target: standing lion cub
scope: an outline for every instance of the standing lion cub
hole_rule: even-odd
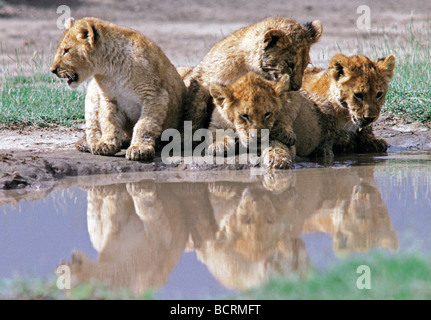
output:
[[[183,81],[173,65],[156,44],[136,31],[94,18],[83,18],[76,21],[70,19],[66,24],[66,29],[60,41],[50,70],[60,78],[65,78],[71,88],[75,88],[89,78],[93,77],[88,87],[85,103],[86,136],[84,140],[77,143],[78,150],[90,152],[96,155],[113,155],[120,151],[123,145],[130,144],[125,157],[130,160],[150,160],[154,157],[156,143],[165,128],[178,128],[182,115],[182,100],[185,89]]]

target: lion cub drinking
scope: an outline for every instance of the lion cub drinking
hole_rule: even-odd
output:
[[[322,24],[318,20],[302,25],[289,18],[277,17],[279,18],[268,18],[246,27],[239,29],[214,45],[195,68],[178,68],[188,88],[186,97],[185,110],[185,120],[192,120],[193,131],[207,126],[211,112],[207,105],[211,101],[209,91],[210,83],[216,83],[226,85],[231,84],[240,77],[250,72],[254,72],[269,80],[277,80],[284,74],[289,75],[291,90],[297,90],[301,88],[303,73],[310,60],[309,53],[311,46],[318,41],[322,33]],[[284,143],[290,145],[292,142],[289,135]]]
[[[378,119],[388,90],[388,85],[393,76],[396,59],[393,55],[374,61],[365,56],[357,55],[349,57],[339,53],[331,57],[329,69],[306,68],[303,80],[303,88],[327,99],[332,103],[336,113],[336,124],[337,132],[333,151],[340,152],[385,152],[389,145],[383,140],[375,137],[370,124]]]
[[[292,166],[295,154],[302,156],[308,156],[313,153],[321,152],[325,157],[333,158],[332,147],[335,115],[331,104],[326,100],[303,90],[291,92],[289,78],[286,74],[277,82],[264,79],[264,78],[252,72],[241,77],[230,85],[211,84],[209,88],[215,107],[212,114],[209,128],[212,132],[214,141],[208,148],[208,153],[215,155],[235,148],[236,140],[226,134],[222,140],[217,141],[216,129],[232,129],[236,131],[240,143],[247,147],[250,143],[250,139],[259,139],[261,130],[266,129],[271,131],[270,136],[277,136],[280,131],[286,131],[285,126],[291,127],[296,135],[296,144],[289,147],[278,141],[270,139],[268,150],[262,150],[262,166],[273,168],[288,168]]]
[[[90,152],[96,155],[113,155],[120,151],[123,145],[130,144],[125,157],[130,160],[150,160],[154,157],[156,143],[164,129],[179,127],[182,114],[182,100],[185,89],[184,82],[170,61],[156,44],[136,31],[94,18],[83,18],[76,21],[69,19],[66,24],[66,29],[59,44],[50,70],[60,78],[65,78],[71,88],[75,88],[89,78],[93,77],[88,86],[85,102],[85,111],[86,133],[85,138],[77,143],[78,150]]]

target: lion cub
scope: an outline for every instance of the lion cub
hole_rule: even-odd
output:
[[[289,75],[291,90],[297,90],[301,88],[303,72],[310,60],[309,55],[310,47],[317,42],[322,33],[322,24],[318,20],[302,25],[290,19],[281,17],[277,18],[268,18],[256,23],[238,30],[216,44],[212,48],[204,57],[198,65],[192,69],[188,68],[179,68],[188,89],[185,104],[185,119],[192,121],[193,131],[207,126],[212,109],[207,107],[211,101],[209,93],[209,87],[211,83],[217,83],[223,85],[228,85],[249,72],[254,72],[269,80],[277,80],[284,74]],[[293,142],[288,132],[285,143],[290,146]]]
[[[336,113],[336,123],[337,133],[334,148],[335,152],[385,152],[388,147],[387,143],[383,140],[375,137],[370,124],[378,119],[388,90],[388,85],[392,77],[396,59],[392,54],[385,58],[373,61],[367,57],[359,55],[348,57],[338,52],[331,58],[329,68],[324,70],[316,68],[307,68],[304,73],[303,88],[328,99],[332,104]]]
[[[75,88],[89,78],[93,77],[87,88],[85,108],[86,135],[84,140],[77,143],[78,150],[91,152],[96,155],[113,155],[120,151],[123,145],[130,144],[125,157],[130,160],[150,160],[154,157],[156,142],[165,128],[179,128],[182,112],[182,101],[185,90],[184,82],[170,61],[156,44],[136,31],[94,18],[83,18],[76,21],[72,19],[68,20],[65,31],[60,41],[50,70],[60,78],[65,78],[71,88]]]
[[[277,82],[267,80],[252,72],[241,77],[231,85],[210,84],[210,91],[215,107],[212,114],[209,128],[212,132],[214,142],[208,148],[208,154],[219,154],[224,150],[232,150],[235,146],[236,141],[227,134],[222,141],[216,141],[216,129],[234,129],[238,135],[239,141],[243,146],[248,147],[252,139],[261,139],[260,133],[262,129],[267,129],[271,132],[270,136],[278,136],[280,131],[285,131],[285,126],[292,127],[296,137],[296,145],[288,147],[276,140],[270,139],[269,150],[262,150],[263,166],[273,168],[288,168],[292,166],[295,154],[302,156],[308,156],[314,153],[321,152],[326,157],[333,159],[332,147],[333,139],[335,114],[330,103],[324,99],[303,90],[297,91],[291,91],[289,77],[285,75]],[[250,130],[255,130],[256,134]]]

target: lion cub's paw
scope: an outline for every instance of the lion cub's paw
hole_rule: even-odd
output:
[[[215,142],[211,144],[210,144],[207,149],[207,154],[210,155],[218,155],[216,154],[224,155],[225,150],[225,146],[224,143],[219,143]]]
[[[382,139],[375,139],[373,140],[368,140],[364,141],[362,145],[359,147],[363,152],[374,153],[379,153],[386,152],[388,148],[388,145],[386,141]]]
[[[156,190],[156,186],[154,181],[150,180],[140,182],[128,183],[126,186],[128,193],[132,196],[155,197],[157,191]]]
[[[334,163],[335,159],[333,150],[330,148],[323,148],[320,152],[321,160],[323,165],[328,166],[332,166]]]
[[[288,169],[292,167],[292,160],[291,156],[287,150],[283,148],[275,146],[276,147],[270,147],[264,150],[262,154],[262,161],[261,163],[262,167],[273,169]]]
[[[112,197],[118,195],[118,190],[114,188],[111,187],[113,186],[94,186],[87,190],[89,196],[95,197],[96,196],[105,198]]]
[[[222,198],[226,200],[228,200],[235,196],[237,192],[236,191],[235,187],[231,184],[226,182],[213,182],[208,185],[208,189],[211,194],[218,197],[218,198]]]
[[[85,135],[79,139],[75,144],[75,146],[78,151],[87,153],[91,153],[91,149],[87,142],[86,137]]]
[[[295,145],[297,138],[296,140],[296,135],[294,132],[288,131],[283,131],[273,135],[271,133],[271,138],[275,140],[277,140],[283,143],[288,146],[292,146]]]
[[[262,180],[262,184],[265,189],[266,190],[276,194],[280,194],[284,192],[293,185],[293,187],[295,182],[293,177],[289,171],[275,172],[270,170],[264,174],[261,178]]]
[[[118,145],[120,144],[113,142],[109,142],[101,141],[91,146],[91,153],[95,155],[99,155],[110,156],[114,155],[121,150],[121,145]]]
[[[155,151],[154,146],[141,144],[142,145],[132,145],[127,149],[126,154],[126,159],[134,161],[148,161],[153,159],[155,155]]]
[[[216,141],[208,146],[207,150],[207,154],[216,156],[217,155],[221,156],[226,154],[230,154],[234,149],[236,147],[232,144],[224,142],[218,142]]]
[[[126,184],[127,191],[131,197],[144,201],[144,202],[146,206],[150,206],[154,204],[157,198],[157,190],[154,181],[142,181],[144,182],[130,183]]]

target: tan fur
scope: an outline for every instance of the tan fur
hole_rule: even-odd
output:
[[[180,260],[184,250],[194,250],[198,258],[221,284],[239,290],[249,289],[260,285],[274,276],[305,275],[310,264],[306,246],[303,239],[304,234],[326,232],[332,236],[335,254],[344,255],[359,251],[367,251],[377,247],[396,251],[399,245],[397,235],[379,189],[375,182],[373,166],[354,166],[346,168],[312,168],[305,170],[273,170],[245,182],[234,181],[196,182],[156,182],[149,180],[124,184],[90,187],[87,191],[87,218],[90,240],[97,253],[96,260],[79,251],[73,253],[71,262],[66,263],[71,269],[72,283],[88,282],[95,278],[109,284],[112,289],[128,288],[139,295],[147,289],[162,287]]]
[[[293,128],[296,138],[295,146],[297,155],[303,157],[307,157],[311,155],[321,156],[326,164],[331,164],[333,160],[333,153],[332,149],[333,145],[335,126],[335,113],[329,101],[319,96],[310,93],[302,89],[296,92],[289,92],[287,101],[284,105],[283,113],[288,115],[292,108],[286,106],[293,105],[298,106],[298,112],[293,124]]]
[[[183,80],[185,78],[192,72],[193,68],[192,67],[188,67],[182,66],[177,68],[177,71]]]
[[[305,70],[303,81],[303,88],[328,99],[332,104],[336,113],[337,136],[335,150],[342,152],[347,151],[370,152],[385,152],[388,146],[386,142],[375,137],[370,124],[378,119],[388,90],[388,85],[392,77],[395,64],[395,58],[392,54],[383,59],[372,61],[367,57],[359,55],[348,57],[343,54],[339,53],[332,57],[329,68],[325,70],[314,68],[309,68]]]
[[[395,252],[399,249],[399,244],[397,233],[392,224],[390,215],[374,178],[374,171],[372,167],[358,167],[350,168],[347,173],[333,181],[328,180],[325,192],[321,194],[323,201],[322,207],[311,217],[304,222],[304,233],[313,233],[320,232],[329,233],[333,240],[334,253],[338,256],[345,256],[350,255],[354,252],[366,252],[375,248],[383,248]]]
[[[211,203],[218,228],[214,238],[209,241],[205,241],[201,247],[196,250],[198,259],[202,261],[213,275],[226,287],[238,290],[245,290],[257,287],[274,276],[304,275],[307,271],[310,264],[304,241],[300,237],[302,222],[306,215],[297,214],[294,204],[296,200],[287,189],[279,195],[261,187],[257,184],[226,182],[218,182],[209,186]],[[291,171],[277,171],[276,179],[284,180],[285,175]]]
[[[185,103],[185,120],[191,120],[194,131],[207,125],[209,113],[207,107],[210,100],[208,89],[211,83],[226,85],[230,84],[240,77],[250,72],[255,72],[270,80],[278,80],[284,73],[290,77],[290,86],[292,90],[298,90],[301,86],[303,72],[309,62],[309,51],[312,44],[318,41],[322,32],[322,24],[317,20],[303,26],[290,19],[281,18],[269,18],[236,31],[213,46],[198,65],[184,77],[188,91]]]
[[[184,83],[174,67],[159,47],[149,39],[134,30],[122,27],[94,18],[83,18],[74,22],[67,21],[69,28],[65,31],[60,41],[51,69],[58,77],[68,79],[68,84],[73,88],[93,76],[88,86],[85,104],[86,136],[84,141],[78,142],[77,147],[80,151],[90,151],[94,154],[103,155],[114,155],[126,144],[131,144],[126,153],[126,158],[132,160],[150,160],[154,157],[156,143],[164,129],[179,127],[182,114],[182,101],[185,90]]]
[[[245,290],[261,285],[268,279],[276,275],[286,276],[292,273],[301,275],[310,264],[306,247],[303,241],[304,236],[322,232],[329,233],[333,240],[334,253],[338,256],[348,255],[356,251],[365,252],[374,248],[384,248],[395,252],[399,246],[397,235],[379,189],[374,179],[374,166],[355,166],[347,168],[309,168],[309,174],[304,174],[303,170],[284,170],[270,171],[272,176],[268,180],[278,181],[285,180],[285,186],[276,192],[260,187],[256,181],[246,183],[234,182],[216,182],[209,185],[211,203],[218,228],[215,238],[207,241],[196,251],[198,257],[221,283],[231,288]]]
[[[210,92],[215,106],[209,127],[213,134],[214,143],[208,147],[209,154],[219,154],[224,150],[228,151],[234,148],[235,140],[228,137],[221,141],[216,141],[216,129],[231,129],[236,131],[242,144],[247,147],[251,136],[251,130],[257,130],[255,139],[260,139],[260,133],[262,129],[267,129],[271,132],[270,136],[277,137],[290,132],[290,136],[284,138],[294,140],[295,146],[288,147],[271,139],[270,148],[263,151],[263,164],[268,167],[277,168],[287,168],[291,167],[295,153],[301,156],[308,156],[314,152],[323,151],[324,156],[332,159],[332,143],[334,128],[334,114],[330,103],[324,99],[303,90],[290,92],[288,76],[284,76],[277,82],[267,80],[255,73],[248,73],[229,85],[225,86],[214,84],[210,85]]]
[[[188,239],[188,232],[182,215],[176,214],[182,199],[173,196],[171,190],[160,190],[152,180],[132,183],[90,187],[87,191],[87,217],[88,231],[91,242],[97,253],[97,259],[93,260],[81,251],[74,251],[70,262],[64,262],[71,268],[72,286],[88,282],[95,279],[108,284],[111,289],[122,289],[126,288],[138,295],[151,288],[159,288],[165,284],[169,275],[179,261],[184,250]]]
[[[281,80],[277,82],[269,81],[254,73],[250,72],[229,85],[225,86],[213,83],[210,87],[210,93],[213,98],[214,108],[209,127],[213,135],[213,144],[208,147],[208,154],[224,154],[224,151],[235,149],[235,140],[231,137],[226,135],[223,141],[217,140],[216,129],[232,129],[238,134],[239,142],[245,147],[249,147],[250,143],[254,141],[258,142],[262,138],[261,133],[262,129],[267,129],[271,131],[274,125],[281,126],[281,122],[289,127],[288,131],[293,133],[292,122],[287,113],[283,120],[280,116],[282,106],[288,92],[289,80],[287,76],[283,76]],[[279,144],[275,140],[271,140],[269,150],[263,150],[263,165],[272,168],[287,168],[291,167],[294,155],[294,147],[289,147]],[[296,109],[292,113],[297,113]],[[292,105],[293,109],[297,106]]]

